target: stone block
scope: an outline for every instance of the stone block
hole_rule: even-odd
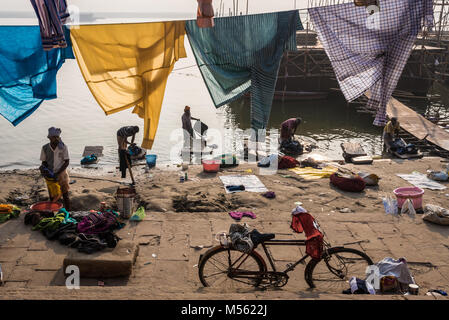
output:
[[[76,251],[71,251],[64,260],[64,271],[68,265],[71,265],[79,266],[81,278],[111,278],[131,275],[133,266],[137,257],[139,248],[135,243],[123,240],[119,242],[116,248],[108,248],[102,251],[91,254],[87,254]]]

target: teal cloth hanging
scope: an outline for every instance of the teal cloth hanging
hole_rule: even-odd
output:
[[[68,28],[64,27],[67,41],[67,48],[59,48],[48,51],[44,51],[42,44],[40,30],[39,26],[0,26],[0,70],[0,114],[6,119],[16,126],[34,112],[41,104],[44,100],[57,98],[56,75],[58,70],[62,66],[66,59],[74,59],[70,38],[70,32]]]
[[[296,31],[303,29],[299,16],[299,11],[289,11],[263,14],[215,18],[215,28],[199,28],[194,20],[186,22],[186,29],[190,43],[198,65],[212,99],[217,108],[233,101],[240,97],[250,89],[251,95],[251,127],[256,130],[266,128],[270,114],[280,62],[286,50],[297,51],[296,36]]]

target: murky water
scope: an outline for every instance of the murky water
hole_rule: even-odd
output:
[[[58,99],[44,102],[36,112],[15,128],[0,116],[0,168],[5,169],[37,167],[40,163],[39,158],[41,146],[49,141],[46,137],[48,127],[55,126],[61,128],[63,141],[68,145],[72,166],[78,167],[85,145],[104,145],[104,157],[101,158],[100,165],[109,166],[116,165],[117,161],[116,131],[122,126],[131,125],[139,125],[143,130],[143,121],[129,110],[106,116],[95,101],[83,79],[75,60],[68,60],[58,74]],[[166,91],[156,139],[152,150],[147,151],[158,155],[158,163],[169,163],[173,145],[180,147],[181,139],[179,129],[181,125],[181,117],[185,105],[191,105],[193,117],[198,117],[217,133],[225,136],[226,130],[247,129],[250,125],[249,100],[242,99],[219,109],[214,107],[194,60],[192,52],[188,46],[188,58],[179,61],[169,79]],[[315,139],[319,147],[318,152],[332,159],[342,159],[340,143],[348,141],[360,142],[370,155],[380,154],[382,147],[380,137],[382,130],[372,125],[373,118],[369,115],[357,113],[354,107],[347,104],[342,97],[337,96],[321,101],[298,101],[274,102],[268,127],[278,129],[282,121],[289,118],[300,116],[304,121],[299,130],[298,134]],[[431,106],[439,104],[448,107],[447,97],[431,101]],[[423,111],[429,107],[425,102],[413,103],[415,107]],[[137,142],[141,142],[141,135],[137,135]]]

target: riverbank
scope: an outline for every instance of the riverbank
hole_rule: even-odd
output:
[[[210,296],[227,299],[241,298],[242,293],[204,291],[198,278],[196,265],[199,255],[218,243],[214,239],[218,232],[227,230],[233,221],[227,213],[231,211],[253,211],[257,219],[243,218],[241,222],[245,222],[262,232],[273,232],[280,239],[303,239],[303,234],[294,234],[290,228],[292,207],[296,201],[301,201],[303,205],[318,221],[332,245],[343,245],[364,251],[376,262],[386,257],[405,257],[410,263],[409,267],[419,286],[422,298],[429,289],[449,290],[449,228],[427,223],[418,214],[414,220],[407,216],[396,218],[385,215],[381,198],[395,189],[410,184],[395,175],[399,173],[424,172],[429,169],[439,170],[443,164],[441,158],[425,158],[413,161],[391,160],[377,160],[371,165],[342,165],[344,169],[374,173],[381,177],[378,187],[368,187],[361,193],[347,193],[330,186],[329,179],[306,181],[287,170],[280,170],[275,175],[259,175],[259,169],[253,164],[244,164],[212,174],[203,173],[200,166],[188,167],[188,182],[180,183],[181,167],[158,168],[145,172],[144,167],[134,167],[139,203],[145,206],[147,217],[138,224],[128,222],[125,228],[118,231],[118,235],[139,245],[139,253],[131,277],[124,279],[82,279],[81,286],[98,287],[98,280],[104,281],[106,287],[154,288],[154,295],[146,291],[145,298],[201,299]],[[16,292],[15,298],[37,297],[33,294],[65,285],[62,262],[70,249],[48,240],[41,234],[24,225],[22,216],[0,225],[0,260],[6,281],[0,292]],[[97,175],[75,171],[71,173],[71,194],[73,210],[97,209],[103,200],[110,206],[115,206],[114,192],[120,184],[131,179],[120,180],[118,171]],[[0,171],[0,202],[15,202],[23,207],[47,197],[45,185],[37,170]],[[258,193],[244,192],[227,195],[219,176],[256,174],[267,189],[276,193],[276,199],[266,199]],[[310,292],[304,280],[303,266],[299,266],[291,275],[288,284],[281,289],[289,298]],[[449,190],[436,191],[426,189],[423,202],[449,208]],[[298,248],[281,247],[274,252],[275,262],[282,266],[298,258]],[[260,296],[269,299],[284,296],[276,291],[267,291]],[[76,300],[76,296],[68,292],[63,297]],[[251,291],[246,294],[252,298],[260,294]],[[320,293],[312,293],[311,298],[320,298]],[[89,295],[95,295],[95,288],[89,288]]]

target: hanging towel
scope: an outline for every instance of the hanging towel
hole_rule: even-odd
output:
[[[184,45],[185,25],[184,21],[131,24],[87,25],[71,29],[71,34],[74,51],[82,73],[89,88],[106,115],[121,111],[135,106],[133,112],[144,119],[144,128],[142,148],[151,149],[155,138],[166,85],[168,77],[178,59],[186,57]]]
[[[42,43],[44,50],[51,50],[54,48],[63,48],[67,47],[66,38],[63,25],[69,16],[66,0],[30,0],[38,18],[40,27]]]
[[[40,31],[38,26],[0,26],[0,71],[0,114],[15,126],[32,114],[40,105],[45,99],[56,99],[56,76],[57,72],[66,59],[74,59],[70,41],[67,48],[48,51],[43,51],[40,35]],[[69,40],[69,30],[64,28],[67,37]]]
[[[197,0],[198,4],[197,17],[197,26],[201,28],[207,28],[214,27],[214,13],[212,4],[212,0]]]
[[[400,78],[412,50],[414,42],[423,25],[430,27],[433,20],[433,9],[432,0],[380,0],[380,11],[370,16],[364,7],[355,7],[353,3],[349,3],[322,7],[310,8],[309,15],[321,42],[330,60],[345,98],[349,101],[354,100],[370,89],[372,94],[366,108],[377,112],[373,125],[382,126],[386,124],[386,106]]]
[[[285,50],[297,50],[296,39],[296,30],[303,29],[299,18],[299,14],[297,10],[293,11],[220,18],[215,19],[215,28],[199,28],[195,21],[186,21],[186,28],[189,40],[198,65],[216,108],[234,101],[250,89],[251,95],[251,127],[256,130],[265,128],[269,118],[279,66]]]

